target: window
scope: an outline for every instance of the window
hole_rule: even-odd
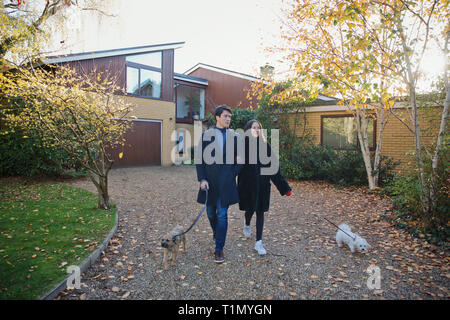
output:
[[[204,118],[205,100],[205,89],[201,88],[184,85],[176,85],[176,112],[177,122],[193,123],[194,120],[201,120]]]
[[[146,97],[157,98],[161,98],[162,67],[162,52],[153,52],[149,53],[127,56],[126,59],[127,93],[129,94]]]
[[[321,145],[328,146],[338,149],[357,149],[359,145],[357,133],[357,126],[355,118],[352,116],[321,116]],[[376,121],[371,118],[367,119],[369,147],[373,149],[375,145],[375,138],[374,131],[376,127]]]
[[[131,62],[142,65],[149,66],[161,69],[163,67],[161,66],[162,60],[162,52],[150,52],[152,53],[139,54],[135,55],[127,56],[126,61]]]
[[[127,67],[127,93],[129,93],[139,95],[139,69],[131,67]]]

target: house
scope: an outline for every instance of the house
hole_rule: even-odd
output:
[[[249,91],[253,82],[259,80],[259,78],[242,73],[222,68],[201,63],[198,64],[186,71],[184,74],[208,80],[208,87],[206,91],[205,102],[205,113],[209,112],[213,113],[216,106],[218,105],[225,104],[233,108],[237,107],[239,108],[246,109],[250,107],[252,101],[247,98],[247,94]]]
[[[198,64],[183,74],[174,73],[174,50],[183,46],[184,42],[171,43],[71,54],[44,58],[44,63],[48,65],[64,65],[74,68],[79,74],[88,74],[93,71],[114,74],[118,80],[118,84],[126,95],[127,99],[134,107],[129,119],[133,122],[132,128],[125,135],[125,146],[111,151],[113,157],[115,161],[114,167],[126,167],[156,165],[168,166],[172,164],[171,152],[176,143],[172,138],[172,133],[177,130],[177,142],[188,131],[194,139],[194,120],[203,120],[207,112],[213,112],[215,107],[220,104],[226,104],[232,107],[248,108],[249,104],[246,97],[246,91],[257,78],[245,74],[203,64]],[[184,150],[187,145],[177,143],[179,149]],[[119,158],[119,153],[123,153],[123,157]]]
[[[80,73],[88,74],[92,71],[109,73],[117,76],[118,84],[126,94],[128,100],[134,107],[129,116],[133,123],[132,127],[125,136],[126,142],[122,149],[112,151],[112,155],[115,160],[115,167],[124,167],[158,165],[168,166],[172,164],[171,153],[174,143],[171,139],[171,134],[176,128],[176,104],[175,85],[181,82],[196,85],[196,81],[191,77],[174,74],[174,50],[183,46],[185,42],[178,42],[127,48],[71,54],[43,59],[45,64],[60,65],[66,65],[72,67]],[[119,158],[119,152],[123,152],[123,157]],[[205,85],[206,81],[200,81],[201,85]]]
[[[295,119],[300,120],[299,123],[304,124],[306,130],[311,131],[315,143],[332,147],[336,149],[354,150],[359,148],[359,143],[357,138],[356,123],[352,113],[344,106],[337,104],[338,99],[328,97],[320,95],[313,105],[306,108],[305,113],[289,114],[289,124],[293,128]],[[395,169],[399,173],[413,164],[413,152],[415,148],[413,133],[409,129],[400,119],[410,119],[404,103],[398,102],[392,108],[393,113],[389,117],[388,121],[383,132],[381,154],[395,160],[400,160],[400,165]],[[419,108],[419,117],[423,142],[429,147],[435,142],[439,128],[440,116],[443,110],[439,107]],[[380,127],[378,123],[377,119],[368,119],[368,126],[369,146],[371,150],[375,150],[378,135]],[[297,131],[297,136],[302,136],[303,125]]]
[[[247,94],[251,87],[252,83],[259,79],[253,76],[215,66],[199,63],[182,74],[175,73],[174,77],[175,81],[176,121],[176,127],[179,135],[186,137],[188,131],[191,138],[191,143],[194,143],[194,126],[193,124],[195,120],[203,120],[208,113],[214,113],[215,107],[219,105],[225,104],[233,108],[241,108],[245,109],[250,107],[251,101],[247,99]],[[180,145],[180,149],[184,150],[189,143]],[[189,141],[184,138],[183,141]]]

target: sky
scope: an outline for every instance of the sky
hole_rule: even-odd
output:
[[[284,0],[111,0],[102,0],[108,5],[105,10],[115,15],[115,17],[97,15],[91,11],[76,12],[68,16],[67,24],[71,28],[56,42],[63,40],[67,49],[62,53],[74,53],[178,42],[186,42],[182,48],[175,50],[175,72],[182,73],[198,63],[203,63],[259,77],[259,68],[267,63],[275,67],[275,79],[281,79],[288,74],[289,66],[280,62],[282,54],[268,53],[267,48],[280,46],[281,37],[280,30],[283,4]],[[434,76],[443,69],[444,58],[435,52],[425,56],[421,69]]]
[[[70,53],[178,42],[186,42],[182,48],[175,50],[175,72],[182,73],[198,63],[204,63],[252,75],[259,76],[259,67],[267,63],[277,65],[278,58],[264,51],[265,47],[276,45],[280,35],[281,0],[191,0],[187,1],[177,0],[116,0],[114,5],[108,9],[118,17],[93,17],[89,12],[70,16],[71,31],[63,37]]]

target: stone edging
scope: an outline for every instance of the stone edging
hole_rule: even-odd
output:
[[[119,211],[117,210],[115,219],[115,223],[113,227],[105,239],[100,246],[89,255],[79,266],[80,270],[80,274],[86,271],[100,256],[102,251],[104,251],[107,247],[109,242],[116,231],[118,226],[118,221]],[[60,282],[54,287],[41,297],[40,296],[39,300],[51,300],[55,298],[60,292],[66,289],[67,285],[67,281],[70,275],[68,275],[65,279]]]

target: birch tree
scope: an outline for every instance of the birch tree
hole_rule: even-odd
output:
[[[289,2],[290,6],[284,24],[283,37],[287,44],[287,60],[294,66],[296,87],[308,87],[308,92],[315,92],[316,96],[320,92],[341,98],[340,103],[353,115],[357,125],[357,136],[363,157],[368,179],[369,189],[375,189],[378,184],[378,170],[381,159],[382,135],[390,114],[386,110],[392,106],[393,100],[386,78],[392,71],[392,65],[396,63],[384,56],[379,56],[375,43],[381,43],[384,48],[390,49],[392,42],[388,31],[383,29],[369,28],[364,20],[366,15],[375,15],[371,20],[372,24],[377,25],[381,23],[375,16],[376,10],[362,1],[356,6],[350,1],[299,0]],[[373,156],[370,149],[367,119],[372,118],[377,120],[378,131],[376,148]]]
[[[421,187],[421,197],[424,214],[430,214],[435,208],[437,204],[437,194],[438,166],[442,156],[441,152],[445,143],[444,137],[447,133],[447,122],[450,97],[448,49],[450,34],[450,23],[449,0],[440,1],[436,0],[408,1],[399,0],[395,1],[370,1],[375,5],[383,8],[385,13],[384,17],[386,24],[392,29],[392,37],[396,43],[396,54],[399,58],[398,71],[389,79],[408,94],[408,102],[409,126],[414,136],[415,154],[417,161],[418,175]],[[421,78],[423,77],[422,66],[424,58],[429,54],[429,50],[432,43],[436,44],[442,52],[445,58],[445,65],[441,71],[446,93],[446,100],[439,102],[443,104],[438,134],[434,144],[434,151],[424,144],[421,132],[421,124],[419,118],[419,104],[417,98]],[[431,160],[431,174],[429,180],[426,176],[425,161],[424,156]]]
[[[394,102],[394,97],[407,96],[408,101],[409,125],[414,136],[415,148],[424,214],[428,213],[436,203],[436,180],[447,127],[449,97],[448,62],[448,49],[450,22],[449,1],[429,0],[412,1],[396,0],[377,1],[345,0],[325,1],[321,0],[295,0],[290,2],[289,18],[285,21],[286,37],[290,52],[288,56],[300,78],[315,82],[327,93],[341,96],[344,104],[350,108],[356,108],[353,112],[358,125],[358,136],[366,167],[371,189],[376,181],[376,163],[380,156],[382,131],[388,115],[393,113],[391,108]],[[424,57],[430,54],[430,44],[433,40],[441,48],[447,60],[446,68],[442,70],[446,91],[446,98],[443,104],[439,132],[433,150],[429,150],[423,141],[419,119],[419,105],[416,98],[423,73],[421,69]],[[373,168],[369,168],[369,156],[365,129],[367,125],[365,120],[369,110],[375,113],[380,127],[378,134]],[[426,178],[424,157],[428,157],[432,164],[431,179]]]

